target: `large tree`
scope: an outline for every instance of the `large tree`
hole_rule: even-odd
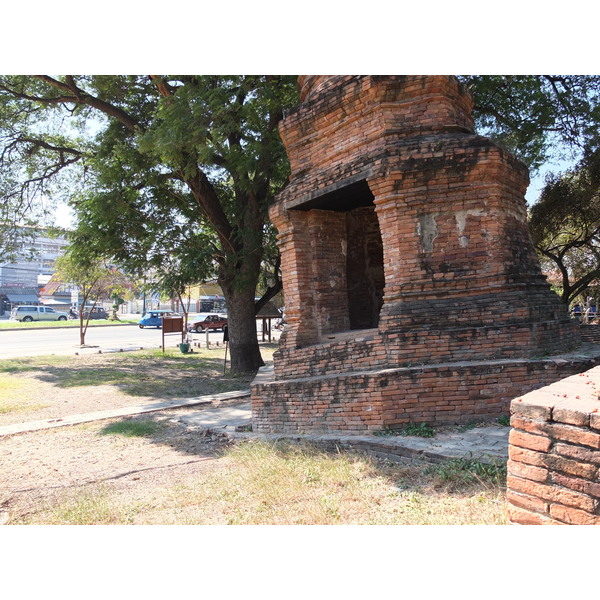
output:
[[[543,267],[548,271],[555,271],[559,273],[561,298],[568,307],[579,296],[584,295],[587,289],[600,281],[600,150],[587,149],[576,167],[567,173],[556,175],[550,175],[538,201],[530,210],[530,226],[534,243]]]
[[[600,120],[600,76],[564,75],[473,75],[459,77],[467,86],[474,100],[474,114],[477,130],[481,133],[489,136],[515,154],[534,171],[551,158],[564,158],[571,159],[579,155],[586,146],[598,139]]]
[[[81,224],[73,242],[112,256],[120,263],[140,271],[148,266],[160,266],[162,256],[192,248],[198,265],[198,279],[214,267],[229,310],[231,364],[233,371],[251,371],[262,365],[256,333],[255,294],[263,259],[263,240],[268,221],[267,208],[287,175],[287,163],[277,128],[285,107],[296,102],[295,78],[276,76],[52,76],[20,77],[0,77],[1,124],[4,150],[0,158],[4,166],[14,168],[20,161],[21,175],[10,196],[26,205],[34,194],[60,194],[57,181],[74,165],[80,166],[78,186],[71,186],[69,202],[76,208]],[[280,290],[280,281],[276,279],[263,302]]]

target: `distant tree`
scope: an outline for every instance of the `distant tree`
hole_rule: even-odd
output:
[[[62,256],[56,260],[56,276],[64,282],[77,286],[79,293],[79,304],[78,308],[80,325],[79,331],[80,335],[80,345],[85,347],[85,339],[92,311],[100,300],[107,300],[115,296],[119,297],[128,293],[132,288],[132,283],[124,274],[117,269],[106,264],[104,260],[97,258],[92,258],[71,248]],[[86,310],[88,314],[86,318],[85,314]]]
[[[559,271],[561,282],[561,299],[568,306],[579,296],[583,296],[589,287],[600,282],[600,150],[587,149],[576,168],[566,174],[549,176],[538,202],[530,210],[530,225],[533,241],[543,267],[548,271]]]

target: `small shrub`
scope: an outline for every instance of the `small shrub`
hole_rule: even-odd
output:
[[[510,426],[510,417],[506,415],[503,415],[499,417],[497,421],[498,423],[499,424],[503,426],[508,427]]]
[[[389,436],[415,436],[427,438],[434,437],[436,434],[435,429],[427,423],[410,423],[399,429],[385,429],[381,431],[373,432],[373,435],[384,437]]]
[[[505,486],[507,468],[505,463],[498,461],[487,463],[472,459],[464,458],[450,460],[427,468],[426,473],[434,476],[442,482],[460,486],[478,483]]]

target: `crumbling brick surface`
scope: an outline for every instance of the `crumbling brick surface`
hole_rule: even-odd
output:
[[[445,76],[306,76],[300,78],[302,103],[281,122],[280,130],[291,165],[290,181],[270,210],[281,254],[287,325],[274,358],[276,383],[253,393],[253,412],[263,431],[304,429],[363,430],[413,420],[448,422],[506,413],[510,397],[561,377],[560,369],[539,366],[536,359],[569,351],[580,344],[580,332],[541,273],[529,233],[524,195],[528,182],[527,167],[473,130],[472,99],[456,78]],[[480,367],[467,369],[440,364],[491,361],[482,375]],[[381,372],[389,369],[396,373],[383,391]],[[350,412],[340,407],[355,402]],[[362,381],[357,373],[367,372]]]

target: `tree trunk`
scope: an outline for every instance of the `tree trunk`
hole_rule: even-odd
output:
[[[254,287],[249,286],[250,289],[229,290],[223,289],[227,301],[228,328],[231,365],[231,370],[236,373],[254,372],[264,365],[259,349],[255,314]]]

